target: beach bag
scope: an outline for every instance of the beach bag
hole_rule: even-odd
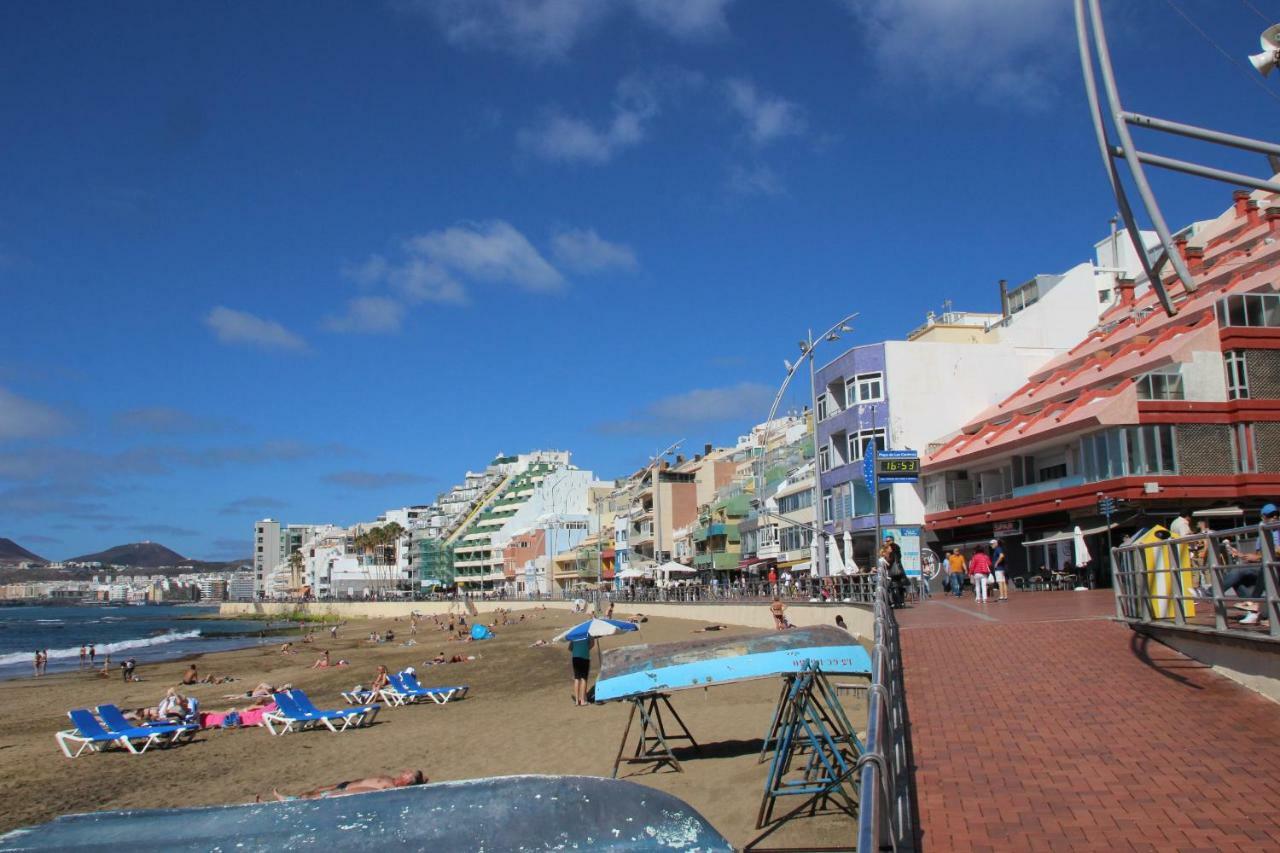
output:
[[[221,725],[222,728],[232,728],[240,726],[240,717],[238,711],[232,711],[224,716]]]

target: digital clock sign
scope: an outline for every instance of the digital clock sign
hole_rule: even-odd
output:
[[[872,445],[864,457],[864,477],[869,491],[874,490],[874,484],[885,485],[897,483],[917,483],[920,476],[920,461],[918,453],[913,450],[881,450]]]
[[[880,456],[877,461],[878,465],[878,472],[880,477],[890,477],[919,475],[920,467],[919,457],[905,458],[897,458]]]

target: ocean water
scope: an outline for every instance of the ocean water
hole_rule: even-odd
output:
[[[217,606],[25,606],[0,608],[0,680],[32,675],[35,649],[48,649],[48,674],[79,669],[80,644],[95,643],[98,668],[109,654],[113,668],[129,657],[137,658],[140,666],[147,661],[169,660],[193,654],[240,648],[280,640],[261,634],[273,627],[270,623],[252,620],[218,620],[207,618],[218,613]]]

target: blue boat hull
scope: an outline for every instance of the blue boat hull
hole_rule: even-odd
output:
[[[811,660],[824,672],[870,675],[871,663],[867,649],[853,642],[850,634],[838,628],[818,627],[760,634],[666,644],[624,647],[604,653],[600,677],[595,686],[595,701],[605,702],[657,692],[669,692],[779,676],[800,671]]]

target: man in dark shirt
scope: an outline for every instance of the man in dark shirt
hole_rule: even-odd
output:
[[[993,576],[997,586],[998,592],[997,601],[1008,601],[1007,566],[1006,555],[1002,545],[998,539],[991,539],[991,556]]]

